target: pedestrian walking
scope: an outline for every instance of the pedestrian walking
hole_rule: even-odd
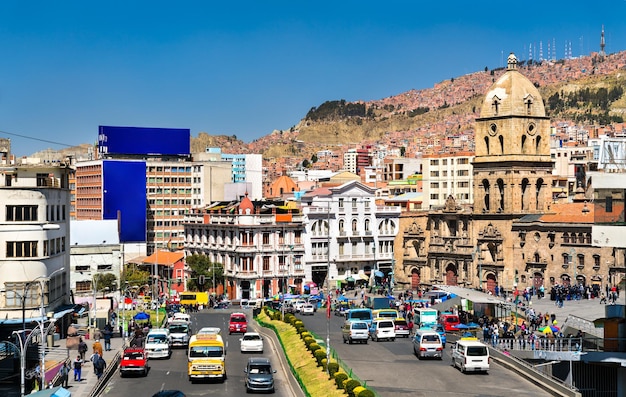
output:
[[[65,388],[68,388],[68,384],[69,372],[70,368],[67,362],[68,361],[65,361],[59,371],[59,377],[61,381],[61,386]]]
[[[85,355],[88,349],[88,347],[87,345],[83,340],[81,336],[79,339],[78,350],[80,354],[81,361],[85,359]]]
[[[101,356],[103,352],[103,349],[102,344],[101,344],[99,339],[96,339],[94,343],[93,344],[93,351],[94,353],[98,353]]]
[[[78,355],[74,361],[73,363],[74,373],[74,381],[76,381],[80,382],[82,379],[81,375],[82,371],[82,367],[83,361],[80,355]]]
[[[106,351],[110,351],[111,349],[111,340],[113,333],[112,328],[110,324],[107,324],[102,332],[102,334],[104,341],[104,350]]]

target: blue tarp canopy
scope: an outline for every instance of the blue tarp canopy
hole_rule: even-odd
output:
[[[133,318],[136,320],[147,320],[151,317],[150,316],[148,313],[144,312],[138,312]]]
[[[40,397],[71,397],[71,395],[70,391],[60,386],[56,387],[55,387],[48,389],[43,390],[33,393],[29,394],[29,396]]]

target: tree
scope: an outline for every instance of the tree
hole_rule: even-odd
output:
[[[212,288],[213,279],[215,279],[215,284],[216,286],[223,283],[223,264],[211,262],[207,256],[194,254],[189,256],[185,260],[187,265],[191,270],[191,279],[187,281],[187,289],[191,291],[206,291]],[[198,280],[199,276],[204,276],[205,281],[203,285],[198,284]]]
[[[98,273],[94,275],[95,287],[96,291],[103,291],[108,288],[109,291],[117,290],[118,286],[117,284],[117,280],[116,276],[112,273]]]
[[[124,286],[142,286],[148,284],[150,281],[151,272],[141,270],[135,265],[129,265],[123,270],[121,277],[121,284]]]
[[[305,159],[302,162],[302,167],[304,168],[308,168],[309,166],[309,161]]]
[[[316,163],[318,160],[318,158],[316,154],[313,154],[311,158],[311,163]]]
[[[406,151],[406,147],[402,146],[404,147],[400,147],[400,155],[401,157],[405,157]]]

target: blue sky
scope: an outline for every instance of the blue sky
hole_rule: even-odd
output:
[[[529,46],[542,46],[546,58],[548,43],[556,42],[556,58],[563,58],[566,43],[570,41],[573,57],[599,50],[601,26],[605,26],[606,51],[610,53],[626,50],[626,1],[530,1],[513,3],[451,1],[443,2],[399,1],[219,1],[21,1],[3,0],[0,5],[0,137],[11,137],[13,153],[21,157],[46,148],[60,149],[77,144],[95,142],[99,125],[189,128],[193,137],[200,133],[235,135],[248,143],[277,129],[287,129],[297,124],[309,109],[328,100],[375,100],[413,89],[429,88],[439,81],[484,69],[502,66],[509,52],[515,52],[522,61],[528,59]]]

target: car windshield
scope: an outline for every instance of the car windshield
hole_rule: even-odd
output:
[[[271,368],[270,366],[262,365],[257,365],[255,366],[251,366],[249,370],[250,375],[251,374],[270,374],[271,372]]]
[[[395,323],[396,326],[407,326],[407,322],[404,320],[396,320]]]
[[[233,322],[237,322],[235,323],[242,322],[246,322],[246,318],[244,317],[232,317],[230,321]]]
[[[176,324],[174,325],[170,325],[169,328],[170,332],[173,333],[187,333],[188,331],[188,326],[184,324]]]
[[[129,360],[134,360],[143,359],[143,354],[140,352],[131,352],[129,353],[125,353],[124,355],[124,359]]]
[[[487,354],[487,350],[485,346],[469,346],[467,350],[467,355],[470,356],[486,356]]]
[[[353,323],[352,328],[355,329],[366,329],[368,328],[366,323],[358,322],[357,323]]]
[[[147,343],[166,343],[167,339],[168,338],[164,335],[149,335],[147,341]]]
[[[380,322],[378,326],[380,328],[392,328],[394,327],[393,322],[389,321],[383,321],[385,322]]]
[[[440,343],[439,336],[437,335],[424,335],[424,337],[422,339],[422,343]]]
[[[350,313],[350,318],[357,319],[362,319],[360,320],[367,319],[371,319],[371,312],[365,311],[354,311]]]
[[[262,340],[260,339],[262,338],[258,335],[244,335],[243,340],[248,341]]]
[[[209,346],[195,346],[190,349],[189,356],[191,358],[214,357],[221,357],[223,354],[223,350],[221,347]]]

